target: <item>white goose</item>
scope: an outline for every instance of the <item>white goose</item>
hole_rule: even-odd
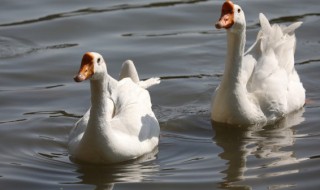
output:
[[[86,113],[75,125],[70,133],[68,146],[71,157],[77,160],[91,163],[104,164],[115,163],[133,159],[153,151],[158,144],[160,131],[158,122],[151,108],[151,102],[149,93],[144,88],[160,83],[159,78],[152,78],[145,81],[140,81],[133,62],[129,60],[123,63],[119,81],[112,78],[107,72],[107,66],[103,58],[100,54],[93,52],[88,52],[83,56],[79,73],[75,76],[74,81],[80,82],[90,78],[91,96],[91,107]]]
[[[305,90],[294,67],[294,55],[296,43],[294,32],[303,22],[298,22],[286,27],[275,24],[271,26],[266,17],[261,13],[259,14],[261,29],[257,36],[256,41],[245,54],[244,51],[246,36],[246,25],[245,16],[242,8],[228,0],[222,6],[221,18],[216,25],[216,29],[225,28],[227,31],[227,55],[224,74],[221,83],[217,89],[212,99],[211,119],[216,122],[240,125],[263,124],[268,124],[273,123],[287,114],[301,108],[305,103]]]

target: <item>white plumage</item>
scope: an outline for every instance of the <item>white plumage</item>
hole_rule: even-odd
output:
[[[305,103],[305,90],[294,67],[294,54],[296,46],[296,39],[294,33],[295,29],[303,23],[301,22],[294,23],[289,26],[282,26],[275,24],[271,26],[266,17],[261,12],[259,16],[261,28],[257,36],[256,42],[244,54],[246,24],[245,17],[243,12],[240,6],[234,4],[230,1],[226,1],[222,7],[221,17],[219,21],[216,25],[218,29],[223,28],[227,29],[228,46],[226,62],[224,74],[220,86],[217,88],[212,100],[212,107],[211,120],[218,122],[241,125],[260,124],[268,124],[273,123],[287,114],[301,108]]]
[[[88,52],[83,57],[79,73],[75,78],[75,81],[80,82],[90,78],[91,94],[91,107],[86,113],[75,125],[70,133],[68,146],[71,156],[77,160],[92,163],[115,163],[133,159],[141,156],[154,150],[158,144],[160,131],[158,122],[150,106],[152,106],[149,93],[144,87],[148,87],[160,83],[159,78],[154,78],[144,81],[140,81],[134,65],[132,61],[126,61],[123,65],[119,82],[108,75],[106,64],[100,54],[92,52]]]

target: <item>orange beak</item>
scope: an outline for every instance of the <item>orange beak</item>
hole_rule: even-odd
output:
[[[81,82],[90,78],[94,73],[94,62],[93,64],[94,57],[89,53],[85,53],[82,59],[81,65],[78,73],[74,78],[75,81],[77,82]]]
[[[216,28],[219,29],[223,28],[227,29],[231,28],[234,23],[234,4],[230,1],[228,0],[223,4],[221,12],[221,16],[219,20],[215,25]]]

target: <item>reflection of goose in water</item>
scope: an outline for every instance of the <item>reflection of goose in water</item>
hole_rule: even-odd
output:
[[[124,182],[129,183],[140,182],[149,176],[153,173],[158,171],[159,169],[158,165],[154,164],[153,162],[156,158],[158,151],[157,147],[155,150],[136,159],[125,162],[118,164],[104,165],[82,164],[77,165],[78,169],[74,172],[78,173],[80,181],[75,183],[81,184],[81,186],[86,185],[95,186],[94,190],[111,190],[119,183]]]
[[[227,165],[227,169],[221,172],[226,174],[224,181],[221,185],[223,187],[228,187],[233,186],[233,182],[241,181],[250,178],[259,178],[284,175],[294,173],[298,173],[299,169],[288,169],[287,166],[285,171],[277,168],[277,170],[272,170],[272,168],[296,163],[302,160],[296,158],[293,151],[284,148],[293,146],[295,142],[295,132],[292,127],[299,124],[304,121],[304,117],[302,117],[304,110],[300,110],[299,112],[292,113],[285,118],[274,125],[264,126],[257,126],[239,127],[216,123],[212,123],[215,134],[214,140],[217,145],[221,147],[223,151],[219,156],[223,159],[228,161]],[[247,189],[247,186],[241,186]]]

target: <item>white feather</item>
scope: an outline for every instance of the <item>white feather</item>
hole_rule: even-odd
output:
[[[125,71],[122,71],[122,79],[118,81],[109,76],[106,69],[101,77],[91,81],[91,102],[92,106],[80,120],[76,123],[69,136],[69,151],[73,159],[91,163],[115,163],[133,159],[153,151],[158,144],[160,131],[159,124],[151,108],[152,105],[149,92],[137,84],[141,81],[134,82],[132,78],[139,79],[133,63],[129,62],[130,67],[124,66]],[[100,56],[98,53],[94,55]]]
[[[225,71],[222,81],[212,100],[212,112],[211,117],[213,121],[234,124],[247,125],[261,123],[272,123],[289,113],[299,109],[305,104],[305,90],[294,67],[294,55],[296,43],[294,32],[301,24],[301,22],[294,23],[289,26],[271,25],[266,17],[261,12],[259,16],[260,20],[261,28],[257,36],[256,42],[250,47],[246,53],[243,53],[243,48],[245,43],[245,20],[234,22],[239,23],[244,23],[242,26],[237,25],[237,31],[231,27],[228,31],[228,53]],[[235,16],[236,19],[245,19],[244,15],[240,16]],[[234,14],[244,14],[243,11],[239,13]],[[236,4],[235,7],[240,7]]]

